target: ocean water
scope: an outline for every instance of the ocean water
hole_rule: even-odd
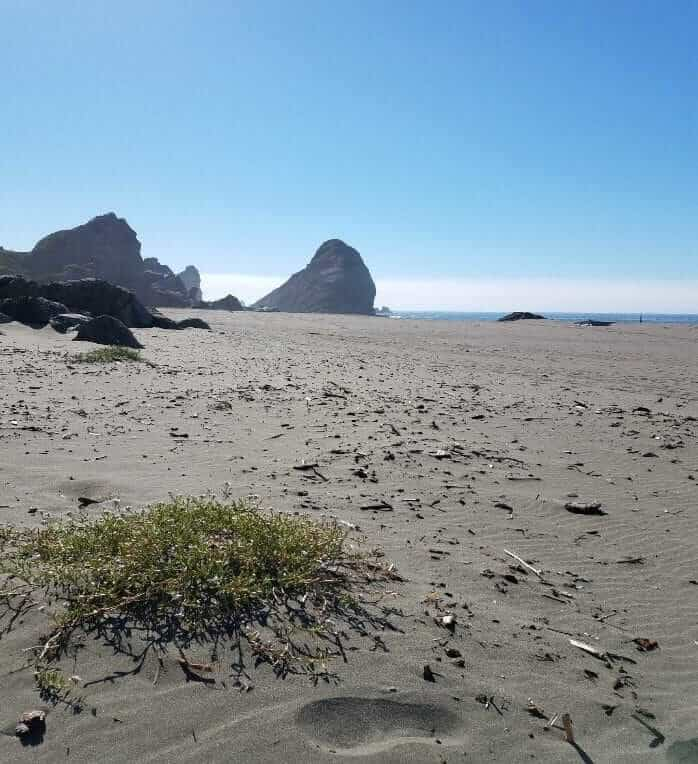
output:
[[[648,313],[644,314],[618,313],[574,313],[544,312],[539,313],[551,319],[571,322],[587,320],[609,321],[619,323],[637,323],[642,322],[653,323],[698,324],[698,314],[660,314]],[[391,314],[391,318],[431,320],[476,321],[495,321],[506,314],[502,312],[460,312],[438,311],[396,311]]]

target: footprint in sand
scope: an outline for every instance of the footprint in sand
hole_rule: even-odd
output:
[[[306,704],[297,713],[297,723],[310,738],[334,750],[352,755],[359,753],[384,749],[406,741],[432,741],[437,738],[448,744],[451,734],[462,728],[458,716],[437,703],[417,703],[359,697],[336,697]]]
[[[667,760],[673,764],[698,764],[698,737],[682,741],[676,741],[667,749]]]

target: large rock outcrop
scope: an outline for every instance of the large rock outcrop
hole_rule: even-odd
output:
[[[177,275],[183,284],[190,298],[194,304],[201,302],[203,300],[203,296],[201,288],[201,279],[199,271],[195,266],[190,265]]]
[[[40,282],[73,281],[88,278],[103,280],[132,291],[146,305],[168,307],[187,307],[199,300],[191,298],[187,287],[171,269],[154,258],[142,259],[141,244],[135,232],[124,219],[109,213],[96,217],[82,225],[50,234],[39,241],[29,254],[0,249],[0,274],[23,275]]]
[[[238,298],[230,294],[229,294],[224,297],[214,301],[203,301],[196,304],[195,307],[201,309],[236,311],[243,311],[244,307]]]
[[[73,341],[87,341],[99,344],[114,346],[128,347],[140,350],[143,346],[123,323],[112,316],[103,315],[92,319],[86,323],[80,325]]]
[[[117,217],[113,212],[93,218],[87,223],[68,230],[63,230],[50,234],[39,241],[32,250],[30,266],[36,278],[42,281],[60,281],[86,277],[91,277],[117,284],[134,291],[138,291],[144,269],[141,254],[141,245],[135,233],[124,219]]]
[[[74,281],[43,283],[26,279],[22,277],[0,276],[0,300],[19,298],[40,298],[60,304],[60,309],[56,309],[54,315],[68,312],[95,315],[110,315],[130,327],[141,328],[176,328],[175,322],[144,306],[133,293],[121,287],[101,280],[89,279]]]
[[[358,251],[338,239],[331,239],[321,245],[306,268],[290,277],[285,283],[257,302],[253,307],[257,309],[276,309],[281,311],[359,314],[373,314],[376,289],[372,278]]]
[[[43,327],[55,316],[66,313],[67,309],[65,305],[41,296],[27,295],[23,296],[16,296],[0,299],[0,312],[13,320],[30,326]]]

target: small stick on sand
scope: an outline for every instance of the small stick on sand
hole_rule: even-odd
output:
[[[562,717],[562,723],[565,731],[566,741],[574,746],[575,743],[572,722],[570,715],[566,712]]]
[[[537,569],[526,562],[522,558],[508,550],[504,549],[505,554],[506,554],[519,562],[525,569],[529,570],[533,573],[540,578],[542,578],[542,574],[541,570]]]
[[[570,639],[569,641],[571,645],[580,649],[602,660],[606,659],[606,653],[603,651],[598,649],[593,646],[583,642],[574,639]]]

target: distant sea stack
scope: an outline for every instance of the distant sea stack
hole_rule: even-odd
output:
[[[257,302],[252,308],[290,312],[305,312],[373,315],[376,290],[374,282],[358,251],[338,239],[331,239],[322,244],[306,267],[293,275],[282,285]]]
[[[223,298],[213,301],[200,301],[193,306],[200,309],[237,311],[243,311],[244,307],[238,298],[230,294],[229,294]]]
[[[135,232],[124,219],[111,212],[94,218],[82,225],[53,233],[41,239],[29,254],[0,249],[0,274],[22,275],[43,283],[94,278],[131,290],[146,305],[165,307],[186,307],[194,303],[183,281],[167,266],[162,264],[155,258],[142,259],[141,244]]]
[[[544,316],[524,311],[518,312],[513,312],[499,318],[498,321],[502,322],[506,322],[524,320],[545,320]]]
[[[185,270],[179,273],[178,276],[188,293],[193,303],[201,302],[203,298],[201,287],[201,278],[198,270],[194,265],[190,265],[185,268]]]

